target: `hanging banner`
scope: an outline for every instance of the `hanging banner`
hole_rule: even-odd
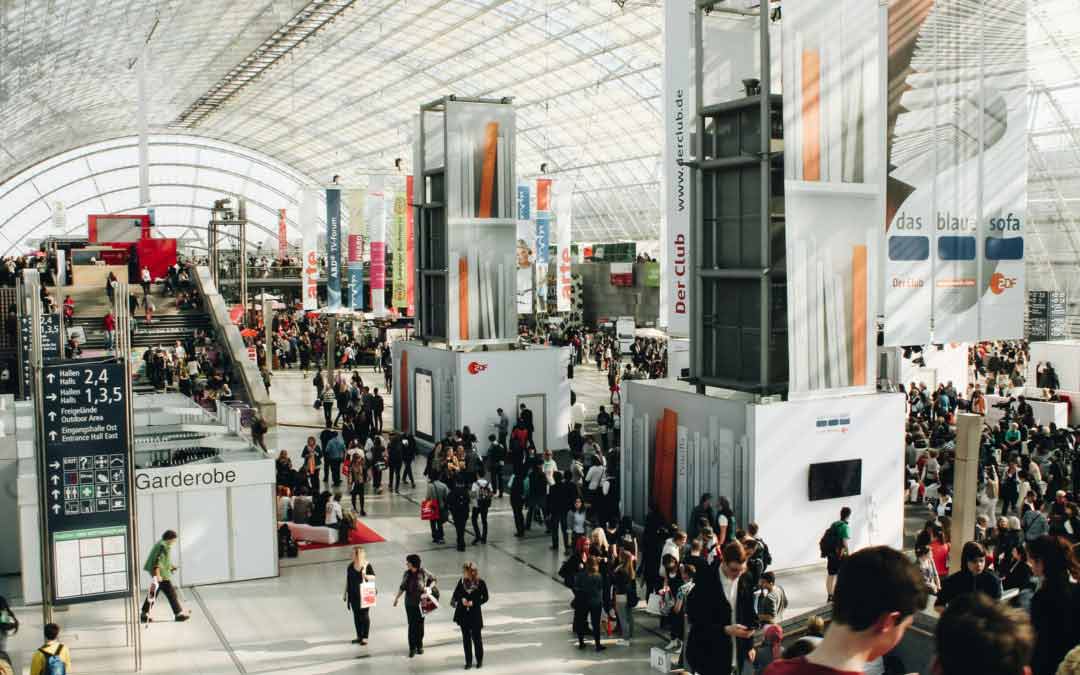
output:
[[[317,229],[317,219],[318,195],[314,188],[304,188],[301,195],[300,208],[300,222],[302,241],[303,268],[302,273],[302,297],[304,310],[318,310],[318,285],[319,273],[317,247],[318,240]]]
[[[1026,2],[1022,0],[974,0],[950,3],[919,0],[889,6],[888,82],[888,166],[884,297],[886,346],[1022,338],[1025,297],[1024,246],[1027,170],[1027,125]]]
[[[407,206],[406,211],[406,275],[407,297],[407,316],[415,316],[415,280],[416,276],[414,214],[414,183],[413,176],[409,175],[406,179]]]
[[[363,253],[364,239],[366,235],[365,191],[361,189],[350,189],[343,192],[343,201],[349,225],[347,244],[347,270],[350,296],[348,306],[355,310],[363,310],[364,291],[363,286]]]
[[[398,192],[394,194],[393,205],[392,228],[391,240],[393,265],[392,274],[392,307],[406,309],[408,302],[408,296],[406,284],[407,274],[406,251],[407,245],[406,214],[407,206],[406,193]]]
[[[535,260],[535,247],[536,235],[535,226],[532,220],[533,208],[531,201],[533,193],[531,186],[518,183],[516,199],[516,228],[517,232],[516,275],[516,300],[518,314],[531,314],[533,310],[533,268]]]
[[[372,176],[369,183],[367,199],[368,215],[368,221],[370,225],[370,251],[369,282],[371,289],[371,298],[372,312],[380,316],[386,314],[385,297],[385,261],[386,219],[384,199],[384,186],[385,182],[383,176]]]
[[[689,156],[693,101],[690,97],[692,0],[666,0],[663,4],[663,93],[662,116],[664,131],[661,192],[663,207],[661,222],[661,266],[660,325],[666,326],[670,336],[689,336],[689,280],[688,251],[690,232],[690,168],[678,164]]]
[[[572,304],[572,291],[571,272],[572,268],[571,247],[571,236],[573,207],[573,191],[571,186],[561,182],[556,197],[556,223],[558,234],[558,244],[557,273],[556,277],[557,289],[556,295],[558,312],[570,312]]]
[[[286,208],[279,209],[278,234],[278,260],[285,260],[287,256],[287,225]]]
[[[341,305],[341,260],[342,256],[341,241],[341,190],[337,188],[327,188],[326,193],[326,237],[327,309],[338,309]]]
[[[884,109],[880,102],[885,87],[880,78],[884,9],[866,0],[805,0],[785,6],[783,53],[784,82],[794,84],[784,88],[785,198],[785,234],[788,274],[789,391],[793,394],[832,389],[875,389],[873,362],[876,349],[875,310],[871,271],[880,239],[880,222],[884,215],[883,193]]]
[[[536,190],[535,230],[536,292],[539,312],[547,312],[548,292],[548,276],[551,224],[553,214],[551,208],[552,179],[537,179]]]

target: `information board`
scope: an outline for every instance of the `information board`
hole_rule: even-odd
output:
[[[29,398],[31,394],[31,381],[32,375],[31,360],[30,356],[32,345],[31,324],[32,326],[31,317],[24,315],[20,315],[19,320],[19,351],[21,363],[21,387],[20,392],[23,399]]]
[[[41,316],[42,324],[41,339],[42,359],[56,359],[61,358],[60,318],[58,314],[50,314],[46,313]]]
[[[48,528],[53,549],[54,602],[61,604],[123,596],[129,591],[127,566],[129,507],[128,419],[129,406],[124,394],[124,364],[99,359],[47,364],[42,369],[43,420],[47,495],[46,503]]]
[[[1066,324],[1066,304],[1067,297],[1065,292],[1051,291],[1028,291],[1027,333],[1029,341],[1045,341],[1065,339],[1067,335]]]

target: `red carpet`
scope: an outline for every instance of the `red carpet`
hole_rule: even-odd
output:
[[[358,521],[355,527],[350,533],[347,542],[341,542],[333,544],[298,542],[298,549],[302,551],[354,545],[359,545],[383,542],[385,539],[375,531]]]

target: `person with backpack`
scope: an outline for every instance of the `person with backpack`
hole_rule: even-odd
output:
[[[462,475],[458,475],[454,479],[447,499],[447,503],[455,530],[456,538],[456,549],[462,552],[466,550],[465,539],[465,529],[470,510],[470,487]]]
[[[481,468],[471,488],[473,500],[475,504],[472,509],[471,520],[475,535],[472,544],[482,543],[486,544],[488,531],[488,512],[491,505],[494,492],[491,484],[484,476],[484,472]]]
[[[826,531],[819,543],[821,556],[827,559],[827,574],[826,585],[828,601],[832,602],[833,596],[842,559],[848,555],[851,532],[849,522],[852,511],[850,507],[844,506],[840,512],[840,520],[833,522]]]
[[[546,506],[550,524],[551,544],[551,550],[559,550],[559,532],[561,528],[564,550],[570,550],[570,544],[567,516],[573,506],[573,502],[576,492],[573,485],[564,481],[562,472],[556,471],[552,474],[554,483],[549,488]]]
[[[65,675],[71,668],[70,650],[63,644],[59,642],[60,626],[54,623],[48,623],[44,627],[45,644],[33,653],[30,675]]]
[[[434,472],[430,475],[425,500],[436,500],[438,507],[438,517],[429,521],[430,525],[433,543],[437,544],[441,544],[445,543],[443,526],[447,519],[447,502],[449,489]]]

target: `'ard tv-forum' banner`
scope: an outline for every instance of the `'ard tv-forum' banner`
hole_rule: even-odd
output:
[[[884,291],[885,343],[891,346],[1022,337],[1025,293],[1024,256],[1027,166],[1027,121],[1026,4],[1024,0],[903,0],[889,3],[888,166]]]

